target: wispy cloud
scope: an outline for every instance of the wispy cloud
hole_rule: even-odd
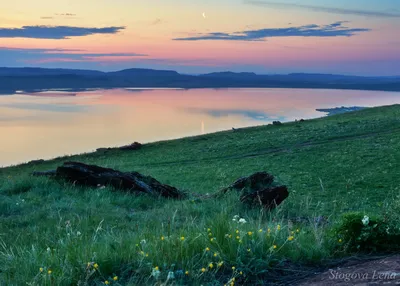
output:
[[[100,61],[106,59],[110,61],[114,60],[118,60],[129,59],[136,57],[147,57],[147,54],[133,53],[90,53],[86,51],[77,49],[32,49],[16,48],[0,47],[0,57],[7,59],[17,59],[21,62],[32,63],[39,63],[62,62],[87,62]]]
[[[349,28],[342,25],[347,22],[341,21],[342,22],[337,22],[327,25],[318,25],[314,24],[296,27],[280,28],[272,28],[253,30],[249,30],[230,33],[216,32],[180,38],[176,38],[173,40],[187,41],[210,40],[221,40],[244,41],[261,41],[267,38],[278,37],[335,37],[344,36],[349,37],[354,35],[357,33],[370,31],[370,29],[362,28]]]
[[[283,3],[267,1],[245,0],[244,2],[251,5],[261,6],[274,8],[287,9],[302,9],[311,10],[317,12],[322,12],[335,14],[350,15],[364,16],[373,17],[400,18],[400,13],[387,12],[381,11],[375,11],[359,9],[354,9],[340,8],[311,5],[292,3]]]
[[[51,20],[56,18],[71,19],[77,19],[76,17],[77,15],[73,13],[56,13],[52,16],[44,16],[40,17],[40,19],[45,20]]]
[[[79,37],[91,35],[96,34],[115,34],[122,30],[126,27],[114,27],[92,28],[85,27],[63,26],[24,26],[20,28],[0,28],[0,38],[25,38],[48,39],[67,39],[71,37]]]

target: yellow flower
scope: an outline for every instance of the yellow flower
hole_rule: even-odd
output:
[[[260,234],[262,232],[264,231],[261,229],[259,229]]]
[[[236,240],[237,238],[239,241],[240,237],[241,236],[236,236]]]
[[[206,269],[204,268],[202,268],[201,271],[202,272],[204,273],[205,271],[206,273]]]
[[[164,236],[161,236],[161,240],[164,241],[165,240]]]
[[[181,241],[184,241],[185,239],[184,235],[183,237],[182,235],[180,238]]]
[[[139,252],[141,253],[139,254],[144,255],[144,252],[142,251]]]
[[[213,263],[209,263],[209,267],[211,270],[214,266]]]
[[[291,231],[292,236],[294,233],[294,231]]]
[[[339,239],[338,242],[341,243],[342,241],[342,239]]]
[[[209,251],[210,251],[210,248],[208,247],[204,250]]]
[[[232,266],[232,270],[235,270],[236,269],[235,266]]]
[[[209,228],[206,230],[209,232],[211,232],[211,229]]]
[[[52,272],[52,270],[48,270],[48,271],[49,276]]]
[[[99,265],[96,263],[92,266],[96,269],[98,269]]]
[[[159,267],[157,266],[153,268],[155,269],[153,270],[158,271],[159,269]]]
[[[217,265],[218,267],[222,267],[223,263],[223,261],[219,262]]]
[[[229,238],[232,238],[232,236],[233,235],[229,234]]]
[[[41,267],[39,269],[40,272],[43,272],[44,269]]]
[[[212,233],[211,232],[207,235],[212,236]]]
[[[89,268],[91,266],[91,262],[88,262],[87,264],[87,268]]]
[[[243,273],[244,272],[240,271],[240,275],[243,275]]]
[[[118,276],[114,276],[113,279],[115,281],[119,280],[118,279]]]
[[[211,238],[210,241],[213,242],[214,240],[214,238]]]
[[[277,245],[273,245],[273,249],[276,249],[277,247]]]
[[[104,283],[105,285],[109,285],[109,281],[107,279]]]
[[[148,257],[149,255],[150,254],[146,253],[145,257]]]
[[[212,256],[217,257],[218,255],[218,253],[214,253],[214,255]]]
[[[281,228],[282,227],[278,224],[277,226],[277,230],[280,230]]]
[[[236,230],[236,234],[240,233],[239,232],[239,230]]]
[[[251,249],[247,249],[248,252],[251,252]]]
[[[289,236],[288,239],[290,241],[292,241],[294,238],[294,236]]]
[[[297,229],[296,232],[299,233],[300,231],[300,229]]]
[[[269,227],[267,231],[268,231],[269,234],[271,231],[271,229]]]
[[[248,234],[250,236],[254,235],[252,234],[254,233],[249,231]]]
[[[189,271],[187,271],[186,270],[185,275],[189,275]]]

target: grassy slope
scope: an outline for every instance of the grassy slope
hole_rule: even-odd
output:
[[[78,281],[101,282],[117,274],[122,284],[150,284],[156,281],[149,277],[153,266],[161,267],[160,279],[165,282],[167,270],[180,269],[191,272],[178,282],[185,284],[217,280],[225,283],[234,276],[238,282],[253,279],[269,266],[285,259],[301,263],[317,262],[335,255],[332,243],[324,234],[324,229],[311,224],[291,225],[287,218],[330,216],[332,221],[343,212],[355,210],[373,214],[383,213],[390,204],[399,200],[400,182],[400,105],[368,109],[336,116],[277,126],[266,126],[243,129],[237,132],[229,131],[177,140],[146,144],[140,151],[128,152],[115,151],[82,155],[48,161],[35,166],[25,165],[0,169],[0,280],[9,285],[53,283],[67,285]],[[198,193],[212,193],[229,184],[239,177],[263,170],[270,172],[290,188],[290,196],[277,212],[267,215],[255,210],[245,210],[237,202],[237,197],[233,194],[217,201],[195,202],[190,200],[182,202],[158,200],[115,193],[110,190],[88,190],[59,184],[44,178],[34,178],[28,175],[33,171],[52,169],[68,159],[129,171],[133,170],[152,176],[164,183]],[[231,218],[238,213],[249,222],[240,228]],[[96,261],[101,267],[93,274],[85,268],[88,261]],[[40,273],[38,267],[51,268],[52,275]],[[287,241],[292,231],[296,232],[294,241]],[[221,261],[225,263],[218,271],[215,263]],[[212,253],[219,252],[217,257],[208,255],[207,246]],[[216,267],[206,268],[211,261]],[[200,272],[203,267],[208,269],[205,273]],[[212,235],[208,235],[207,228],[211,229]],[[236,269],[244,270],[242,276]],[[247,231],[257,233],[248,236]],[[146,238],[147,244],[139,243]],[[267,228],[272,230],[268,237]],[[282,230],[276,230],[279,223]]]

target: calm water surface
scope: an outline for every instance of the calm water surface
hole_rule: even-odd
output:
[[[368,107],[400,103],[400,93],[371,91],[271,89],[207,89],[185,90],[166,89],[148,90],[126,89],[116,89],[79,92],[46,92],[31,94],[0,95],[0,167],[41,158],[46,159],[64,155],[93,151],[97,148],[125,145],[134,141],[147,142],[176,138],[213,132],[227,129],[267,124],[275,120],[290,121],[324,116],[324,113],[317,112],[315,108],[331,108],[339,106],[364,106]]]

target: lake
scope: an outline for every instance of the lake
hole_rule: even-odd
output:
[[[370,107],[400,103],[400,93],[392,92],[370,91],[299,89],[194,89],[190,90],[176,89],[114,89],[110,90],[90,90],[82,92],[52,91],[30,94],[19,93],[10,95],[0,95],[0,167],[25,162],[36,159],[47,159],[65,155],[94,151],[96,148],[121,146],[137,141],[143,143],[196,135],[234,128],[268,124],[276,120],[284,122],[325,116],[325,114],[315,110],[318,108],[331,108],[341,106],[361,106]]]

